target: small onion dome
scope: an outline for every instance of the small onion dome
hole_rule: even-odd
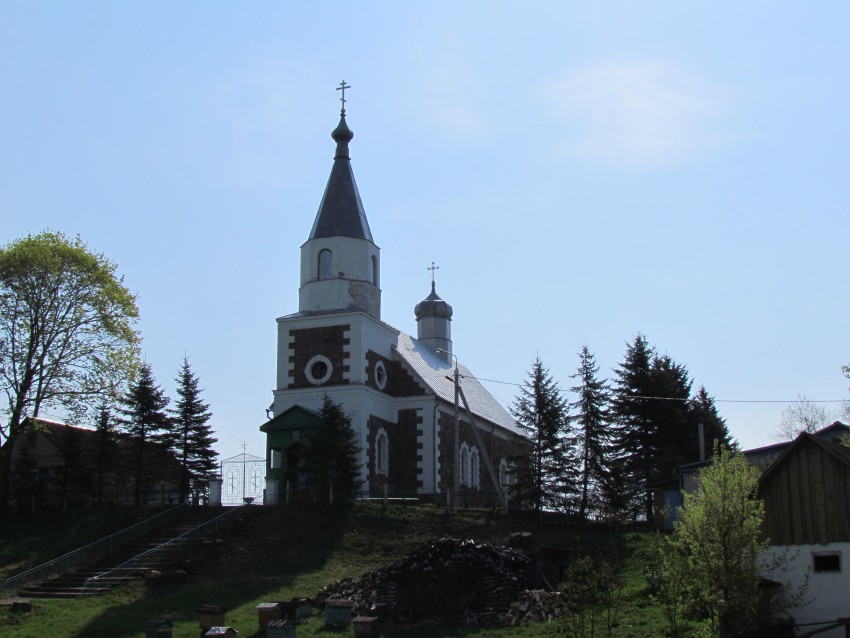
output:
[[[436,294],[434,281],[432,287],[430,295],[425,299],[416,305],[414,311],[417,320],[423,317],[443,317],[451,320],[453,312],[452,306],[443,300]]]
[[[348,150],[348,143],[352,140],[354,135],[352,131],[348,127],[344,115],[342,115],[339,124],[331,133],[332,138],[337,144],[337,148],[336,157],[349,157]]]

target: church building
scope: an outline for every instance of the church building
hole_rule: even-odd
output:
[[[406,495],[445,501],[462,496],[466,502],[501,502],[509,476],[509,458],[520,433],[512,416],[453,355],[451,335],[452,307],[438,296],[432,275],[431,292],[413,308],[418,331],[415,338],[381,321],[380,250],[373,238],[351,167],[349,148],[353,135],[346,122],[344,93],[340,121],[332,135],[336,148],[331,173],[308,238],[301,248],[299,311],[277,318],[277,377],[269,421],[259,428],[266,434],[266,503],[316,499],[308,470],[310,436],[321,424],[320,412],[325,396],[341,406],[351,421],[360,454],[362,490],[373,496]]]

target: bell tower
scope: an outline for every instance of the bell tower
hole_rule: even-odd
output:
[[[344,90],[351,87],[344,82],[340,84],[342,106],[338,125],[331,135],[337,146],[331,173],[308,240],[301,246],[301,286],[299,290],[299,312],[311,314],[319,314],[337,311],[358,310],[380,320],[380,250],[373,240],[366,216],[350,163],[349,144],[353,138],[353,132],[346,126]]]
[[[432,264],[429,269],[432,274],[431,291],[430,295],[416,305],[414,311],[417,324],[417,336],[419,340],[437,353],[443,360],[450,361],[452,351],[451,328],[451,321],[453,313],[453,307],[436,294],[434,273],[439,267]]]

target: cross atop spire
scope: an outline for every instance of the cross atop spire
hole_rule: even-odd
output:
[[[439,269],[439,267],[435,265],[435,261],[434,263],[433,260],[431,265],[427,270],[431,271],[432,281],[432,289],[435,285],[435,271]]]
[[[341,91],[341,96],[340,100],[342,105],[341,108],[341,116],[345,117],[345,90],[352,88],[349,84],[348,86],[344,80],[340,84],[336,89],[337,90]]]

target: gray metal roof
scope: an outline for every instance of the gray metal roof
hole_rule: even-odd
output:
[[[373,241],[371,233],[350,163],[348,144],[354,135],[347,127],[344,116],[342,116],[339,125],[332,133],[332,137],[338,143],[331,172],[309,239],[342,236]]]
[[[427,346],[411,336],[401,332],[398,337],[396,352],[403,363],[439,398],[449,403],[454,403],[453,363],[446,361]],[[458,363],[461,385],[464,394],[474,415],[496,424],[512,432],[520,434],[515,421],[509,413],[487,390],[466,367]]]

